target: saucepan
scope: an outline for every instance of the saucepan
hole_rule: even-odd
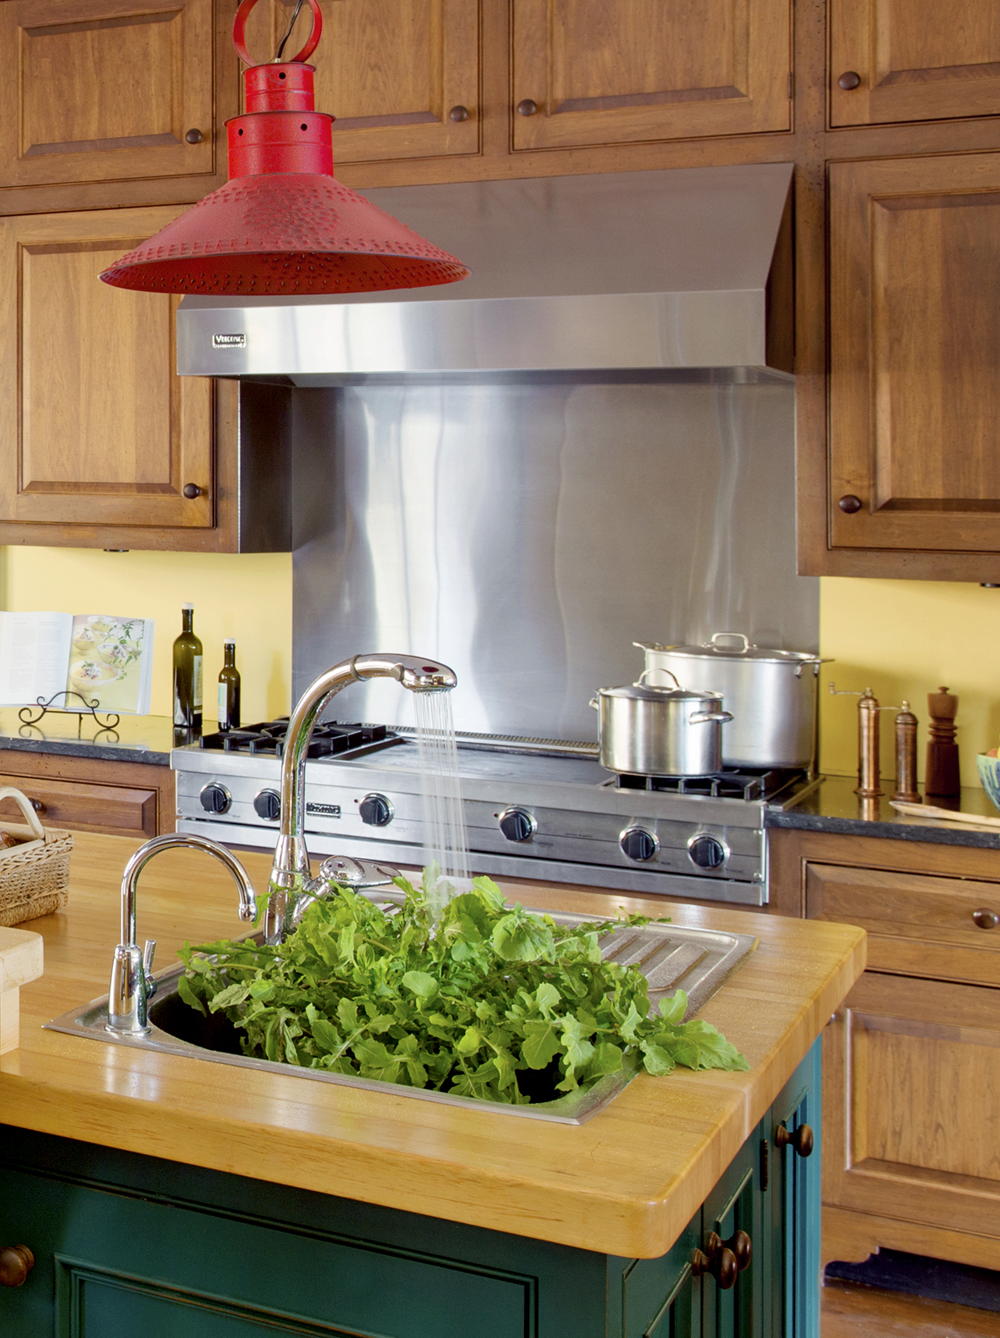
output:
[[[645,674],[633,685],[599,689],[590,703],[599,713],[600,764],[611,771],[624,774],[663,776],[686,776],[709,775],[722,769],[722,726],[734,717],[723,709],[723,697],[715,692],[683,689],[672,673],[674,688],[644,683]]]

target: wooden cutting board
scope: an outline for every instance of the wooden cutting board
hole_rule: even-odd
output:
[[[19,1046],[19,987],[43,975],[43,939],[38,933],[0,926],[0,1055]]]

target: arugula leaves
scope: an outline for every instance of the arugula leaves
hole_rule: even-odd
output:
[[[278,947],[226,940],[180,951],[187,971],[177,985],[181,999],[201,1012],[222,1012],[245,1034],[242,1043],[246,1055],[499,1102],[526,1104],[592,1085],[605,1075],[640,1061],[650,1074],[668,1074],[678,1065],[694,1069],[747,1069],[747,1061],[713,1026],[700,1020],[682,1022],[687,997],[681,990],[651,1013],[646,980],[637,969],[603,961],[597,939],[615,924],[645,924],[645,916],[569,927],[506,902],[492,880],[480,876],[469,891],[450,898],[435,921],[425,896],[400,877],[405,902],[387,913],[347,887],[310,905],[296,931]]]

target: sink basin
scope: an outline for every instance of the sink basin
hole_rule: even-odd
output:
[[[176,983],[184,968],[181,963],[156,974],[158,990],[149,1007],[150,1036],[136,1039],[107,1032],[107,996],[70,1011],[45,1025],[48,1029],[131,1047],[278,1073],[283,1076],[330,1083],[450,1105],[576,1125],[594,1115],[618,1095],[639,1070],[635,1066],[607,1076],[585,1092],[573,1092],[550,1102],[521,1106],[490,1102],[248,1057],[240,1054],[240,1033],[222,1013],[202,1016],[179,999]],[[605,935],[600,941],[604,958],[639,967],[647,978],[652,1006],[681,987],[689,993],[685,1019],[695,1016],[725,980],[755,950],[758,940],[752,936],[665,924],[650,924],[640,928],[622,927]],[[551,915],[558,924],[587,924],[588,916],[560,913]],[[372,900],[395,901],[395,893],[376,898]]]

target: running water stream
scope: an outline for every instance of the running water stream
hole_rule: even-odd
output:
[[[438,919],[448,896],[442,882],[451,883],[455,890],[465,890],[469,884],[467,840],[461,801],[457,751],[450,692],[428,692],[415,694],[417,733],[425,825],[425,887],[434,920]]]

